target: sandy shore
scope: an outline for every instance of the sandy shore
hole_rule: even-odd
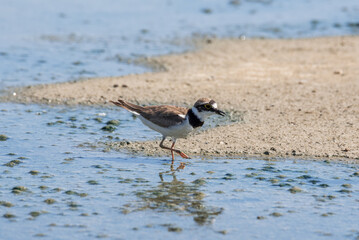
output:
[[[209,97],[215,99],[221,108],[228,113],[240,116],[242,121],[195,134],[184,140],[179,140],[176,146],[191,155],[234,156],[267,156],[278,157],[299,156],[303,158],[333,158],[359,160],[359,37],[331,37],[327,38],[288,40],[248,39],[228,39],[205,41],[193,52],[138,60],[143,64],[147,64],[161,70],[156,72],[118,77],[91,79],[73,82],[28,87],[14,90],[17,94],[2,97],[3,101],[63,104],[110,105],[107,101],[121,98],[142,104],[174,104],[190,107],[198,97]],[[120,148],[151,155],[161,153],[167,153],[160,150],[156,141],[129,144],[111,143],[111,147]]]

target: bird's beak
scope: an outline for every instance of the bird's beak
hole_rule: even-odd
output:
[[[215,109],[215,113],[220,115],[223,116],[226,114],[222,111],[218,109]]]

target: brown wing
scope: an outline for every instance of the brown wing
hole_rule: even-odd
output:
[[[136,114],[140,115],[146,119],[162,127],[168,127],[174,125],[179,124],[184,120],[180,115],[186,115],[188,110],[187,108],[167,105],[153,106],[142,107],[135,104],[130,103],[119,98],[117,102],[111,101],[112,103],[125,109]]]
[[[141,114],[145,109],[145,107],[139,106],[128,102],[121,99],[118,99],[117,102],[113,101],[109,101],[116,105],[121,107],[133,113],[137,114]]]
[[[160,105],[162,106],[150,106],[144,107],[144,109],[140,114],[141,116],[150,121],[162,127],[168,127],[173,125],[180,124],[184,119],[184,118],[178,115],[182,115],[182,116],[187,114],[188,109],[181,107],[165,105]]]

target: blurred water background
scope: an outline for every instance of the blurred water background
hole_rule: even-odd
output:
[[[127,64],[133,59],[140,56],[148,56],[180,52],[191,48],[190,41],[192,37],[255,37],[290,38],[358,34],[359,28],[359,4],[357,0],[231,0],[227,1],[207,0],[190,1],[158,0],[143,1],[139,0],[75,0],[50,1],[42,0],[0,0],[0,89],[7,86],[66,81],[86,77],[115,76],[146,71],[143,67]]]

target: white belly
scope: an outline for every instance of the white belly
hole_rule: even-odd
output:
[[[193,129],[193,128],[189,123],[188,118],[185,119],[182,124],[180,124],[167,128],[162,127],[155,124],[149,121],[141,116],[139,116],[139,118],[143,123],[143,124],[147,126],[151,129],[160,133],[164,136],[166,137],[181,138],[185,138]]]

